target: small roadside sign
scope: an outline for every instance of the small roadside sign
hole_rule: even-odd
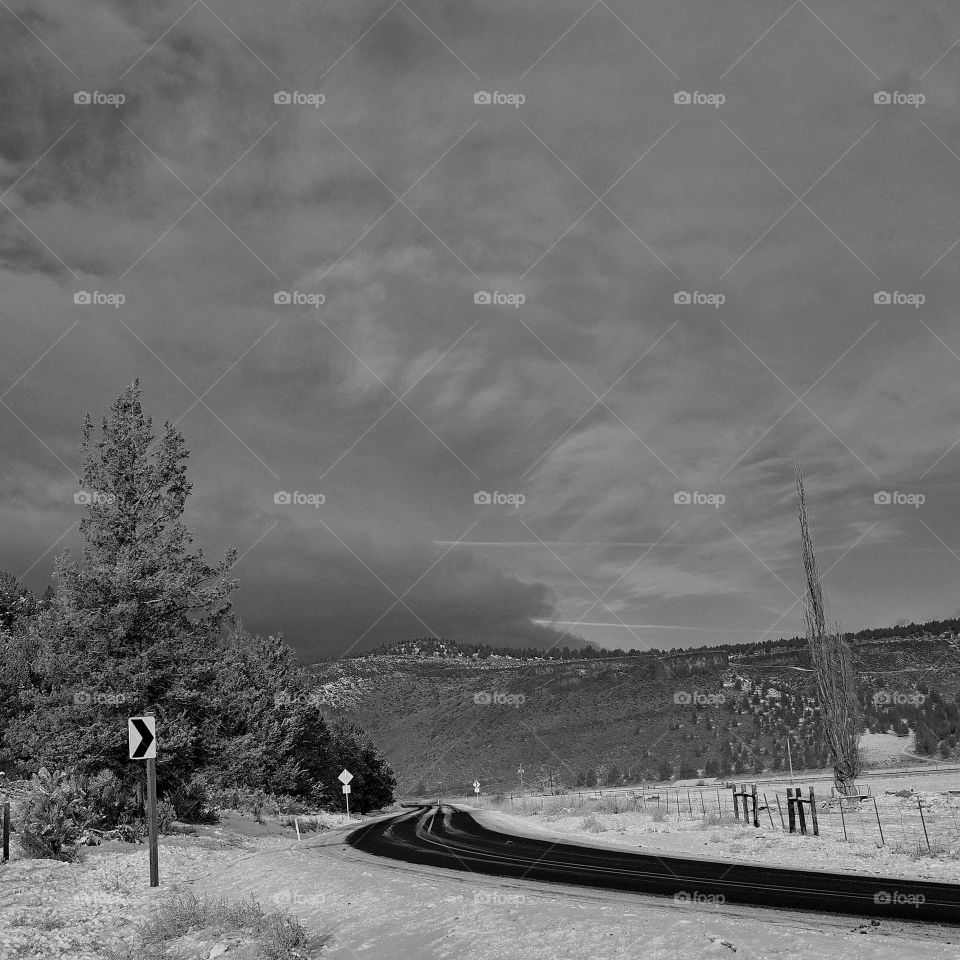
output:
[[[480,786],[481,786],[479,781],[475,780],[473,784],[475,792],[478,793],[480,792]]]
[[[349,796],[351,792],[350,782],[355,778],[345,767],[337,777],[343,786],[342,789],[345,799],[347,817],[349,818],[350,814],[349,807]]]
[[[155,716],[139,716],[128,718],[128,736],[129,758],[146,760],[155,759],[157,755],[156,726]]]
[[[147,818],[148,832],[150,887],[157,887],[159,883],[156,761],[157,753],[156,717],[149,715],[128,718],[128,748],[130,760],[145,760]]]

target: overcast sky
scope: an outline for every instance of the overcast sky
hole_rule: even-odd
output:
[[[9,1],[0,7],[0,271],[1,565],[42,590],[60,549],[76,549],[78,441],[83,411],[98,414],[137,375],[154,421],[175,420],[187,438],[194,491],[188,521],[209,556],[238,547],[239,609],[249,628],[285,634],[305,657],[335,656],[418,634],[492,643],[670,647],[794,635],[801,629],[802,582],[791,461],[804,463],[813,534],[833,611],[848,629],[956,615],[960,569],[960,335],[957,269],[960,253],[960,9],[945,0],[567,2],[480,0],[101,2]],[[274,503],[281,490],[325,502]],[[505,501],[475,504],[481,490]],[[275,303],[282,290],[305,302]]]

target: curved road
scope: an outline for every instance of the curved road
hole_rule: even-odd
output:
[[[507,834],[484,827],[470,812],[446,805],[431,805],[369,823],[351,832],[345,840],[352,847],[374,854],[408,862],[484,874],[668,896],[679,902],[707,905],[733,903],[887,918],[945,922],[960,925],[960,885],[956,884],[802,870],[672,856],[659,856]]]

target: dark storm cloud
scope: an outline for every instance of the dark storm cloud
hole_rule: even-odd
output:
[[[208,553],[238,545],[244,619],[263,631],[283,629],[308,657],[432,630],[452,638],[549,646],[565,635],[550,623],[609,623],[572,631],[615,646],[662,646],[760,634],[796,631],[799,583],[789,461],[800,454],[809,476],[814,526],[836,612],[852,625],[952,611],[958,417],[956,275],[960,134],[956,64],[960,17],[948,3],[796,5],[785,14],[763,3],[607,5],[549,4],[487,3],[177,4],[12,4],[3,19],[0,244],[4,351],[0,414],[6,566],[43,582],[52,543],[70,544],[80,413],[100,410],[137,374],[154,418],[179,421],[193,452],[191,522]],[[122,309],[74,307],[75,290],[123,292]],[[873,504],[877,490],[923,491],[922,511]],[[676,90],[725,93],[722,109],[675,106]],[[923,110],[873,103],[881,89],[925,93]],[[873,305],[880,290],[924,293],[924,309]],[[323,508],[275,506],[277,490],[324,493]],[[674,305],[679,290],[724,294],[720,310]],[[479,289],[524,295],[523,308],[474,306]],[[522,508],[474,505],[477,490],[524,494]],[[122,107],[74,105],[77,90],[123,93]],[[274,305],[279,290],[324,295],[321,309]],[[675,505],[677,491],[723,493],[723,508]],[[525,95],[523,107],[473,105],[477,90]],[[321,108],[273,103],[278,90],[326,96]],[[368,628],[426,570],[402,605]],[[637,625],[690,626],[687,636]]]

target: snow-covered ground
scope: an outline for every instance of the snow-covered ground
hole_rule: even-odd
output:
[[[714,816],[702,819],[658,819],[654,814],[630,811],[615,813],[569,808],[547,813],[522,815],[488,811],[480,812],[481,819],[493,829],[547,838],[575,840],[601,846],[611,846],[638,851],[682,854],[808,869],[833,870],[896,877],[960,882],[960,843],[925,856],[916,856],[916,847],[893,838],[887,844],[879,845],[875,821],[872,831],[862,831],[861,838],[839,844],[835,835],[817,836],[784,833],[775,814],[773,829],[765,812],[760,830],[729,818],[719,823]]]
[[[960,882],[960,794],[945,790],[944,775],[906,775],[902,780],[864,778],[862,785],[873,790],[870,799],[844,804],[843,811],[824,783],[815,785],[820,837],[813,837],[809,809],[805,809],[809,835],[790,834],[785,785],[760,783],[757,794],[762,805],[759,829],[734,818],[731,791],[718,786],[661,786],[599,795],[586,793],[555,797],[528,797],[494,804],[488,799],[479,808],[503,829],[529,831],[606,845],[799,867]],[[808,796],[809,785],[804,783],[803,796]]]
[[[153,891],[147,885],[147,855],[144,847],[118,844],[91,849],[79,864],[16,859],[0,869],[0,958],[65,958],[69,960],[102,960],[109,944],[132,939],[136,923],[173,891],[188,889],[203,897],[254,898],[265,907],[290,911],[319,939],[314,956],[336,960],[614,960],[640,957],[663,960],[739,955],[754,960],[825,957],[831,960],[896,960],[921,955],[926,960],[956,960],[960,931],[883,921],[876,922],[718,905],[707,908],[670,900],[485,877],[401,864],[360,853],[342,843],[342,828],[297,840],[233,820],[217,828],[202,828],[195,837],[161,837],[161,887]],[[208,958],[211,950],[229,948],[221,956],[241,955],[231,943],[200,940],[180,958]],[[528,829],[542,829],[532,818],[513,817]],[[548,825],[567,835],[562,816]]]

